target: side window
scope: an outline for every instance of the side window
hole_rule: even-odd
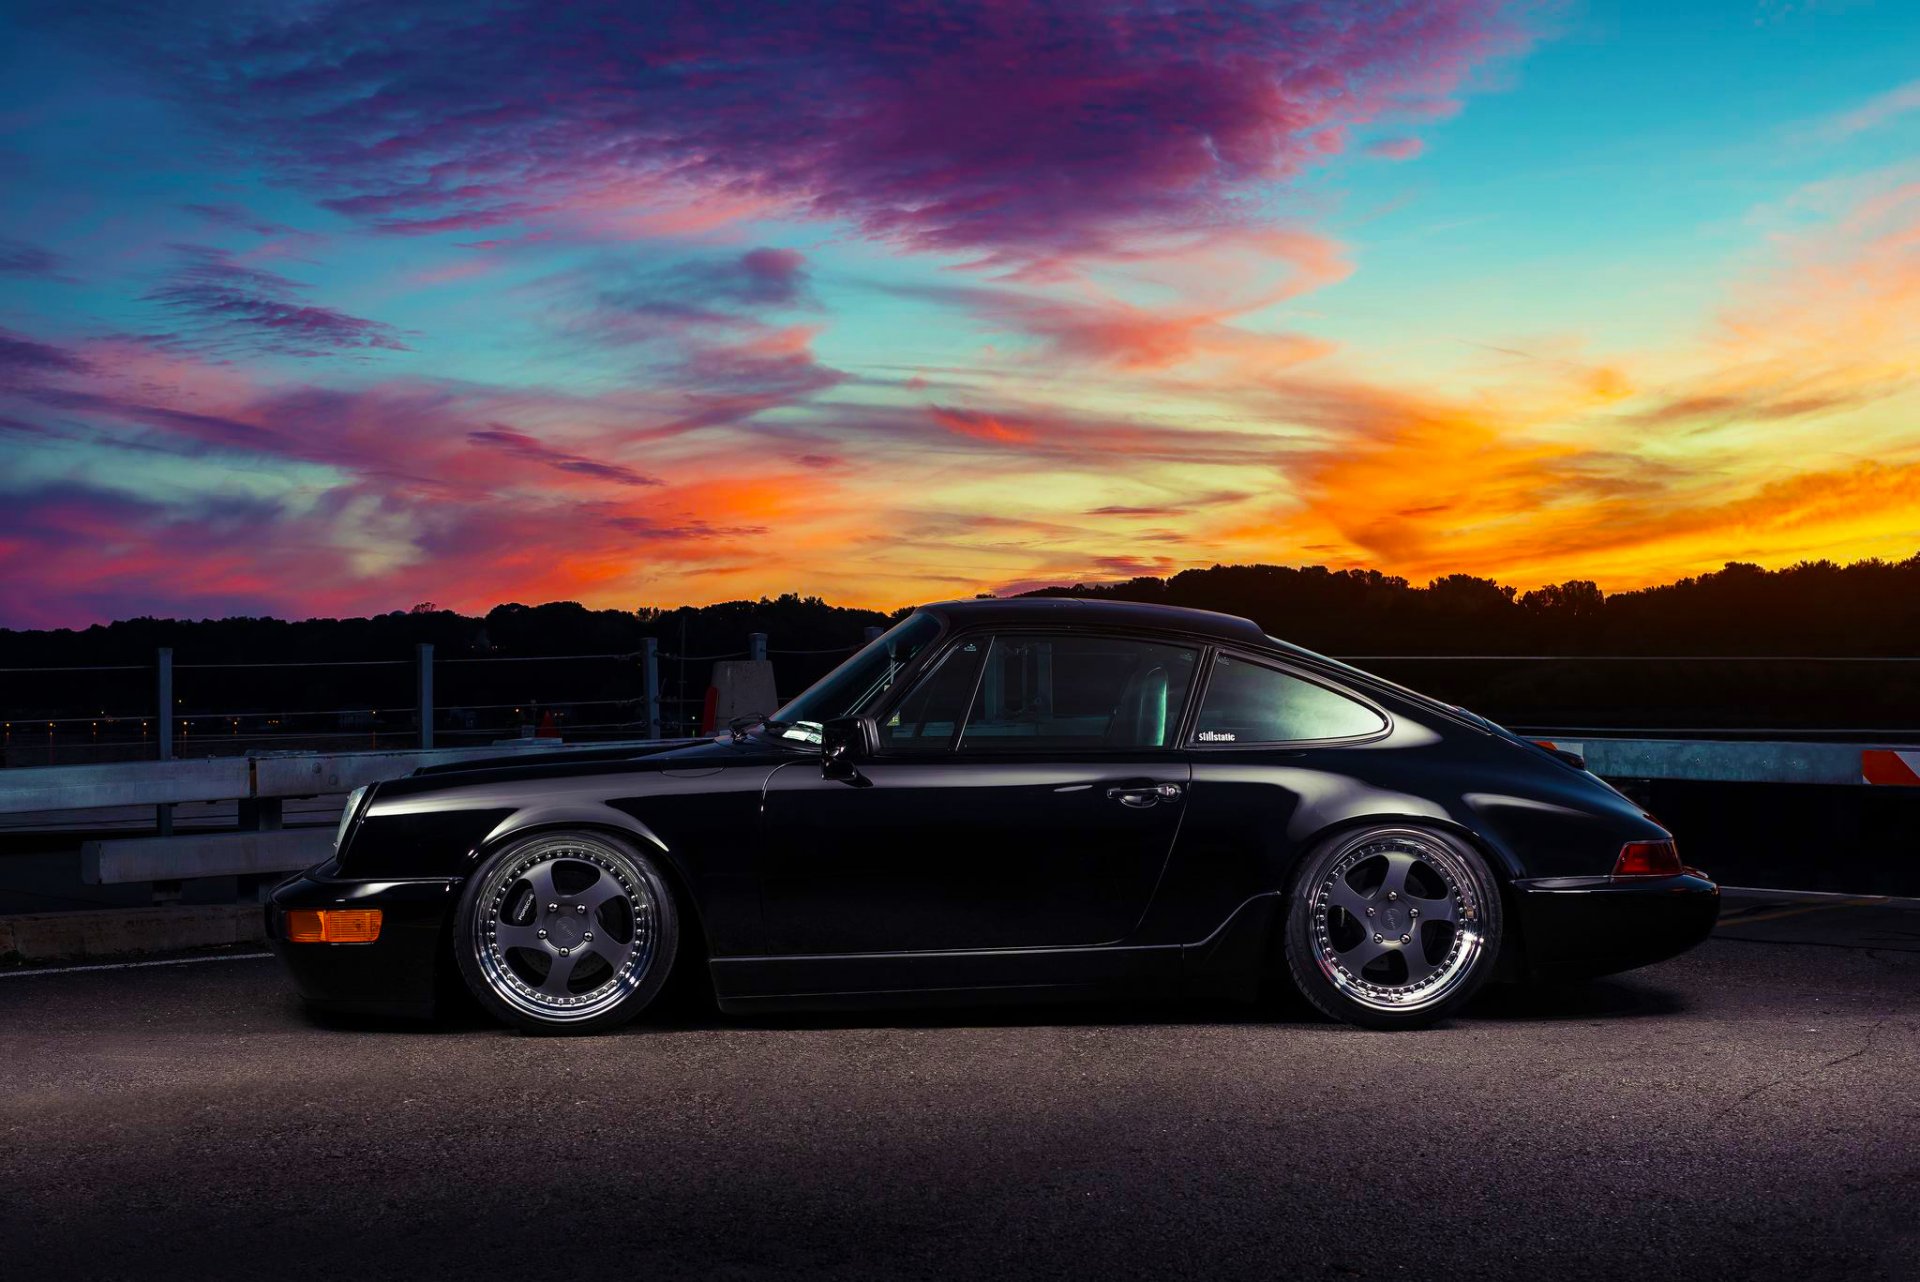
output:
[[[1378,732],[1387,725],[1382,716],[1371,708],[1323,686],[1236,657],[1221,655],[1216,658],[1211,679],[1197,722],[1195,740],[1198,744],[1257,743],[1356,737]]]
[[[960,752],[1080,750],[1170,747],[1197,667],[1197,651],[1182,645],[1074,634],[1000,634],[993,638],[959,745]]]
[[[952,747],[989,644],[986,637],[962,639],[927,673],[880,727],[883,746],[888,752],[921,754],[947,751]]]

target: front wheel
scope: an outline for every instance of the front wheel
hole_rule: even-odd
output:
[[[1500,890],[1484,859],[1463,841],[1433,831],[1400,827],[1378,827],[1344,834],[1321,846],[1303,863],[1289,900],[1285,951],[1290,973],[1303,995],[1323,1013],[1360,1026],[1383,1029],[1424,1026],[1445,1017],[1463,1006],[1486,980],[1498,957],[1502,926]]]
[[[457,912],[454,943],[459,971],[478,1000],[495,1016],[530,1033],[587,1033],[604,1031],[634,1018],[652,1002],[666,981],[679,944],[678,913],[669,887],[651,860],[622,840],[598,833],[554,832],[514,841],[489,858],[469,881]]]

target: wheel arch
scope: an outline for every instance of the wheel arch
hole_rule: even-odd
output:
[[[520,814],[503,821],[470,853],[465,876],[469,877],[490,857],[513,842],[555,832],[579,832],[619,838],[639,845],[653,859],[674,898],[680,921],[680,946],[672,964],[671,984],[686,981],[688,967],[697,966],[702,988],[711,991],[711,978],[704,963],[713,955],[703,910],[693,890],[693,883],[677,853],[637,818],[607,806],[591,810],[571,809],[532,812],[523,822]],[[438,966],[452,969],[454,914],[449,914]]]
[[[1467,843],[1486,860],[1503,888],[1520,874],[1517,862],[1509,852],[1482,832],[1449,816],[1392,812],[1343,815],[1300,837],[1293,845],[1295,853],[1287,867],[1280,871],[1282,893],[1290,893],[1310,853],[1346,833],[1372,827],[1404,827],[1439,831]]]
[[[1277,870],[1277,892],[1283,905],[1289,903],[1312,853],[1346,834],[1373,827],[1402,827],[1437,831],[1465,843],[1486,861],[1500,895],[1503,927],[1500,951],[1496,959],[1495,976],[1506,978],[1524,971],[1525,951],[1513,882],[1520,874],[1518,862],[1512,854],[1478,830],[1446,815],[1391,813],[1354,814],[1331,820],[1294,843],[1292,858],[1285,868]],[[1270,928],[1270,956],[1280,958],[1284,952],[1286,911],[1276,913]]]

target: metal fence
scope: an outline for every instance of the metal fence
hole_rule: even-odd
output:
[[[436,656],[433,645],[417,645],[412,659],[274,660],[238,663],[181,662],[170,648],[160,648],[151,664],[0,668],[0,762],[16,767],[236,756],[265,749],[337,751],[490,744],[506,738],[653,739],[698,733],[712,664],[726,659],[765,660],[778,656],[831,666],[879,633],[871,627],[862,641],[840,647],[785,649],[770,647],[765,633],[750,634],[742,650],[695,654],[665,650],[651,637],[633,652],[542,655]],[[46,684],[60,678],[75,685],[46,716],[33,714],[25,705],[47,701]]]

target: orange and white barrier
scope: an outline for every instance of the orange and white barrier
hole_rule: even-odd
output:
[[[1863,783],[1873,785],[1920,787],[1920,750],[1864,749],[1861,754]]]

